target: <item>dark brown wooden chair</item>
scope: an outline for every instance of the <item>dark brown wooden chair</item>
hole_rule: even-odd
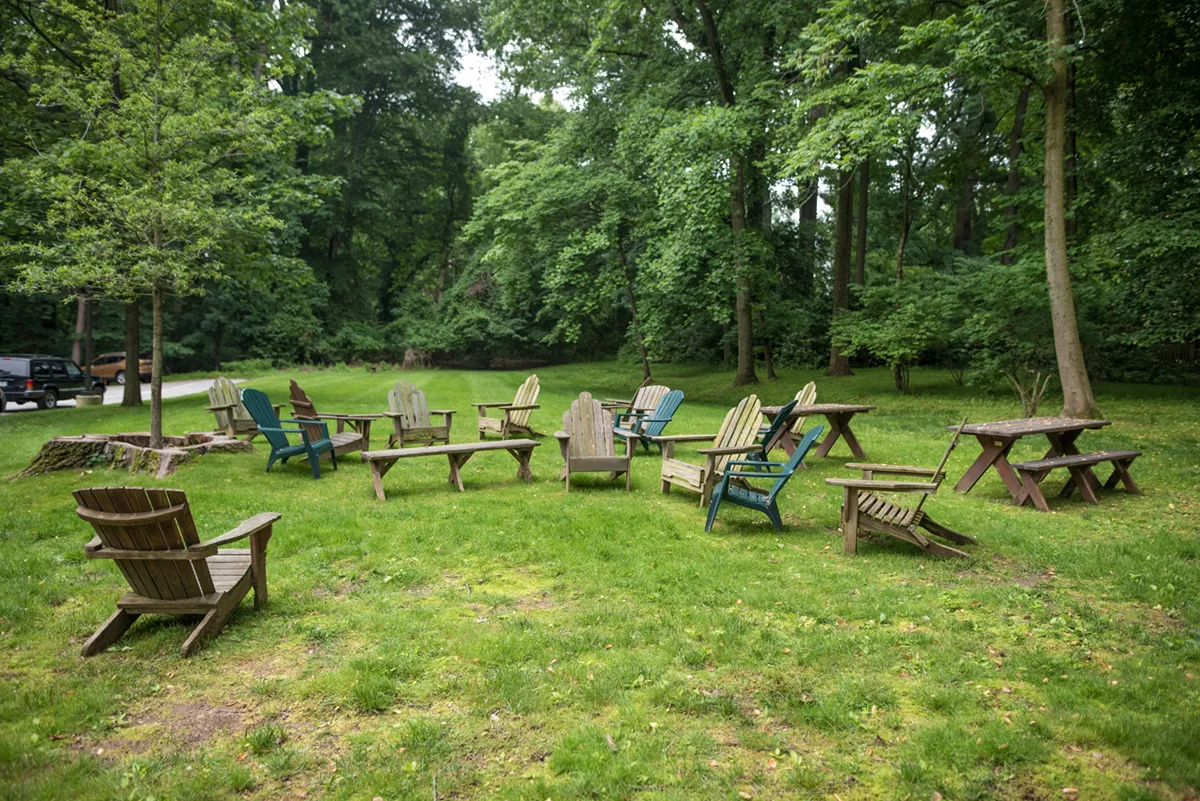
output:
[[[204,616],[180,648],[185,658],[207,640],[217,635],[253,585],[256,608],[267,602],[266,548],[279,513],[266,512],[256,515],[225,534],[200,543],[186,496],[181,490],[128,487],[105,487],[75,490],[78,516],[93,525],[96,535],[84,548],[88,559],[113,559],[133,590],[117,600],[117,611],[83,644],[82,656],[92,656],[116,642],[143,613]],[[220,546],[246,538],[250,540],[248,549],[217,550]]]

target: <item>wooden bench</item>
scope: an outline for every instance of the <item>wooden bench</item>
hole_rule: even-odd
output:
[[[519,462],[517,477],[529,482],[533,479],[530,467],[530,460],[534,448],[539,446],[539,442],[529,439],[510,439],[512,440],[491,441],[402,449],[394,449],[362,452],[361,459],[370,466],[373,486],[377,496],[381,501],[386,499],[382,481],[383,477],[399,459],[443,455],[449,459],[449,483],[460,492],[464,491],[460,472],[463,465],[477,452],[486,451],[506,450]]]
[[[1020,474],[1021,488],[1013,500],[1019,507],[1029,501],[1040,511],[1049,512],[1049,507],[1039,485],[1046,476],[1055,469],[1066,468],[1072,475],[1060,492],[1059,497],[1067,498],[1078,488],[1082,497],[1087,502],[1095,505],[1098,501],[1090,479],[1092,467],[1102,463],[1112,463],[1113,472],[1103,486],[1111,490],[1119,479],[1129,492],[1141,494],[1129,471],[1129,466],[1141,454],[1137,451],[1113,450],[1051,457],[1033,461],[1014,463],[1009,465]]]

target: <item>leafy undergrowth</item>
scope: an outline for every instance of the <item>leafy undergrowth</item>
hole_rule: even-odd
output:
[[[314,482],[302,462],[262,473],[266,455],[205,455],[162,483],[188,491],[202,537],[217,535],[260,510],[283,513],[269,548],[270,604],[257,612],[247,599],[222,635],[190,660],[177,656],[190,621],[143,617],[112,650],[84,661],[77,650],[125,589],[114,565],[82,556],[90,530],[74,515],[70,489],[95,485],[156,483],[151,477],[98,470],[0,482],[0,631],[4,682],[0,705],[0,799],[432,798],[525,799],[842,798],[1183,799],[1200,788],[1200,548],[1196,533],[1200,492],[1200,426],[1189,390],[1102,384],[1098,400],[1114,426],[1081,438],[1083,448],[1138,448],[1145,453],[1132,470],[1146,495],[1105,492],[1099,506],[1055,499],[1051,515],[1013,507],[993,473],[966,497],[945,489],[925,506],[932,517],[979,539],[970,561],[933,560],[897,541],[864,540],[856,558],[843,557],[837,527],[839,497],[822,479],[846,473],[844,445],[796,476],[783,495],[784,533],[750,511],[725,508],[708,536],[695,494],[659,492],[657,457],[638,455],[632,494],[602,475],[576,477],[570,496],[556,479],[561,460],[551,437],[535,453],[531,486],[515,478],[515,462],[502,452],[479,455],[464,467],[465,494],[452,491],[441,460],[403,460],[387,475],[388,502],[375,500],[367,469],[352,456]],[[757,390],[766,402],[782,402],[813,377],[823,401],[871,401],[880,407],[853,424],[871,460],[933,465],[947,442],[946,426],[965,414],[977,421],[1015,417],[1011,400],[955,386],[936,372],[913,373],[914,397],[896,396],[881,370],[838,381],[792,371]],[[54,435],[145,429],[148,411],[102,407],[0,417],[0,474],[13,475]],[[425,387],[432,406],[456,408],[455,442],[475,439],[473,402],[506,400],[524,375],[515,373],[430,371],[405,375]],[[553,433],[574,393],[627,396],[639,377],[626,367],[607,364],[544,369],[535,428]],[[663,366],[656,377],[688,395],[671,429],[677,433],[712,431],[739,396],[726,375]],[[379,412],[396,376],[343,369],[296,376],[322,411]],[[168,433],[208,429],[203,397],[166,402]],[[273,372],[250,383],[285,401],[287,374]],[[979,451],[972,440],[955,452],[948,473],[957,477]],[[1045,444],[1025,441],[1014,456],[1038,455]]]

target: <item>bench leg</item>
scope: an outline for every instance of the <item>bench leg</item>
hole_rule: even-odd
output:
[[[382,479],[394,463],[392,462],[373,461],[369,463],[371,474],[372,482],[377,498],[381,501],[386,500]]]
[[[1031,472],[1021,471],[1020,486],[1020,492],[1014,495],[1014,505],[1022,506],[1027,502],[1032,503],[1037,510],[1044,512],[1050,512],[1049,506],[1040,488],[1040,484],[1049,471]]]
[[[460,493],[465,491],[461,478],[461,468],[470,458],[472,454],[468,453],[462,454],[448,454],[448,458],[450,470],[448,481],[452,486],[456,487]]]
[[[517,477],[531,483],[533,479],[530,463],[530,459],[532,454],[532,450],[524,450],[510,449],[509,452],[518,462],[518,466]]]
[[[1129,467],[1133,460],[1116,461],[1113,462],[1113,473],[1105,484],[1106,489],[1114,487],[1119,479],[1124,485],[1125,489],[1132,493],[1140,495],[1142,494],[1133,479],[1129,471]]]
[[[1091,504],[1098,504],[1099,502],[1089,478],[1091,475],[1091,470],[1086,467],[1069,467],[1068,469],[1072,476],[1074,485],[1079,491],[1084,501]]]

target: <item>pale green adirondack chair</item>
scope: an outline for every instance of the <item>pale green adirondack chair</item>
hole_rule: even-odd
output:
[[[572,473],[587,472],[610,472],[613,479],[623,473],[626,477],[626,492],[631,489],[630,466],[633,449],[627,447],[624,455],[616,455],[612,414],[587,392],[583,392],[563,414],[563,429],[554,433],[559,442],[564,464],[561,477],[566,483],[566,491],[570,492],[570,477]]]
[[[499,434],[502,439],[510,439],[512,434],[518,433],[530,436],[540,436],[528,425],[532,410],[540,408],[536,401],[540,391],[539,381],[536,374],[528,377],[518,390],[512,402],[471,403],[478,411],[478,429],[479,439],[483,440],[488,433]],[[502,418],[487,417],[487,410],[492,408],[501,409]]]
[[[216,421],[216,430],[221,431],[231,437],[247,434],[246,441],[252,441],[260,432],[256,423],[243,404],[237,387],[229,378],[220,375],[207,390],[211,405],[204,410],[214,413]],[[282,404],[273,404],[274,414],[278,417]]]
[[[706,507],[710,501],[713,488],[724,472],[729,461],[735,456],[761,451],[762,445],[758,442],[759,428],[762,417],[760,401],[756,395],[750,395],[729,411],[716,435],[687,435],[655,436],[650,439],[660,444],[663,452],[661,475],[662,493],[668,493],[672,484],[700,493],[700,507]],[[697,454],[704,458],[704,464],[698,465],[674,457],[675,443],[712,441],[712,447],[698,450]]]
[[[394,431],[389,437],[388,447],[396,446],[402,448],[409,444],[432,445],[440,443],[449,444],[452,419],[455,410],[432,410],[428,408],[424,392],[407,381],[402,381],[397,383],[388,396],[390,410],[384,414],[393,421]],[[438,426],[432,425],[431,415],[442,415],[444,424]]]

